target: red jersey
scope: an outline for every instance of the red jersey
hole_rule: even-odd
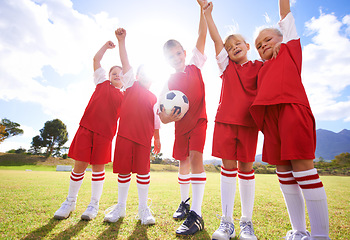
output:
[[[153,108],[157,100],[156,96],[145,87],[141,86],[139,82],[135,81],[131,87],[127,88],[125,94],[121,109],[118,132],[118,135],[140,144],[147,147],[151,147],[151,142],[154,132],[155,127],[154,112]]]
[[[257,93],[257,79],[258,73],[263,63],[259,61],[250,61],[242,65],[232,62],[230,59],[226,68],[221,77],[222,81],[222,85],[219,105],[218,107],[215,121],[228,124],[240,125],[250,127],[257,127],[249,111],[249,109],[254,100]]]
[[[259,73],[258,78],[258,93],[254,102],[250,110],[253,117],[259,128],[262,129],[265,105],[274,105],[284,103],[292,103],[301,104],[309,108],[310,108],[307,96],[301,79],[302,57],[302,50],[300,42],[300,39],[295,39],[283,44],[282,43],[280,50],[276,59],[273,58],[264,62],[264,64]]]
[[[80,125],[109,139],[112,140],[116,132],[117,126],[117,122],[119,117],[121,105],[123,97],[123,93],[117,88],[112,85],[109,80],[104,81],[104,82],[97,84],[96,88],[86,108],[83,116],[80,122]]]
[[[175,123],[175,134],[183,135],[183,134],[187,133],[193,129],[197,123],[199,119],[203,118],[203,119],[207,120],[206,108],[205,99],[205,88],[200,69],[193,65],[188,65],[183,72],[179,72],[172,74],[168,82],[168,86],[169,90],[178,90],[184,93],[187,97],[189,101],[189,108],[187,112],[183,118]]]

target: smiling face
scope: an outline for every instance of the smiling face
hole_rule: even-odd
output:
[[[175,43],[174,39],[169,41],[174,41],[170,44],[168,44],[169,40],[166,44],[164,47],[164,54],[168,62],[176,71],[176,72],[180,72],[184,71],[185,67],[186,52],[180,44],[176,41]]]
[[[282,42],[283,38],[283,36],[279,31],[278,29],[269,28],[261,31],[256,39],[255,44],[257,50],[260,56],[263,60],[268,60],[272,57],[273,53],[274,46],[278,43]]]
[[[247,54],[247,53],[250,48],[249,44],[247,44],[242,36],[238,34],[233,34],[235,35],[230,35],[226,40],[224,45],[230,59],[234,62],[238,64],[242,64],[248,61]]]
[[[123,84],[120,79],[119,74],[120,74],[122,70],[119,66],[115,66],[111,68],[109,74],[109,79],[111,82],[111,84],[115,87],[120,88],[124,85]]]

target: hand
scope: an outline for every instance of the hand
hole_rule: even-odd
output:
[[[167,114],[164,109],[159,113],[160,121],[161,119],[162,123],[166,124],[171,122],[175,122],[181,120],[180,113],[177,112],[175,108],[173,108],[170,114]]]
[[[105,44],[105,46],[107,49],[111,49],[115,48],[115,44],[111,41],[107,41]]]
[[[124,40],[126,36],[126,30],[122,28],[117,28],[119,29],[115,30],[115,34],[118,40],[119,41]]]
[[[207,5],[203,7],[203,10],[204,14],[207,14],[212,12],[213,8],[213,4],[214,3],[210,2],[208,3],[207,4]]]
[[[154,144],[153,153],[156,154],[160,153],[161,145],[159,137],[158,139],[154,139]]]
[[[278,42],[278,44],[277,42],[273,48],[273,53],[272,58],[276,58],[279,52],[281,46],[281,42]]]
[[[203,10],[208,4],[207,0],[197,0],[198,4],[200,5]]]

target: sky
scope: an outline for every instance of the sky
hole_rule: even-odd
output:
[[[113,31],[122,26],[127,31],[126,46],[131,64],[135,69],[141,64],[146,63],[151,66],[153,81],[151,90],[157,97],[172,71],[165,61],[162,51],[163,44],[169,39],[176,39],[184,46],[189,60],[198,35],[199,7],[196,0],[147,0],[112,1],[102,0],[37,0],[0,0],[0,119],[6,118],[21,125],[25,134],[6,139],[0,146],[0,152],[21,148],[29,149],[34,136],[38,135],[46,122],[58,118],[66,124],[70,140],[64,145],[69,147],[77,129],[86,106],[94,90],[92,60],[95,54],[106,41],[110,40],[118,44]],[[303,54],[302,78],[316,121],[316,127],[338,132],[344,129],[350,129],[350,2],[346,0],[331,1],[327,0],[291,0],[291,10],[296,20],[297,31],[301,39]],[[278,0],[247,0],[243,1],[227,0],[214,0],[213,17],[222,39],[232,33],[241,33],[252,46],[248,56],[250,60],[259,59],[254,43],[258,30],[266,26],[275,26],[279,20]],[[203,68],[202,73],[206,88],[206,97],[208,120],[207,138],[204,153],[204,159],[212,159],[211,150],[214,121],[219,99],[221,84],[213,43],[208,33],[205,52],[208,58]],[[171,157],[174,137],[174,124],[161,125],[162,152],[164,157]],[[120,65],[118,49],[107,50],[101,64],[108,71],[112,65]],[[262,152],[263,135],[260,133],[257,154]]]

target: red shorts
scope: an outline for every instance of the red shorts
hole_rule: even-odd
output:
[[[263,155],[262,158],[263,161],[273,165],[290,165],[290,160],[315,159],[316,140],[315,121],[312,113],[310,109],[303,105],[297,104],[279,104],[277,105],[266,106],[263,127],[262,131],[264,135]]]
[[[150,171],[150,148],[120,136],[117,136],[116,143],[114,158],[113,167],[113,172],[123,174],[136,173],[142,175],[148,174]]]
[[[103,136],[93,132],[81,126],[80,125],[70,146],[68,156],[73,159],[79,161],[87,162],[92,165],[101,164],[106,164],[111,162],[111,153],[112,141],[107,138]]]
[[[213,137],[213,142],[212,155],[219,158],[223,159],[232,160],[238,160],[242,162],[254,162],[255,160],[256,150],[258,138],[258,127],[249,127],[237,125],[215,122],[214,132]]]
[[[205,142],[206,137],[207,121],[206,119],[199,119],[194,129],[193,129],[189,132],[183,135],[175,135],[175,139],[173,149],[173,157],[177,160],[186,160],[189,155],[190,150],[191,151],[197,151],[203,153]]]

